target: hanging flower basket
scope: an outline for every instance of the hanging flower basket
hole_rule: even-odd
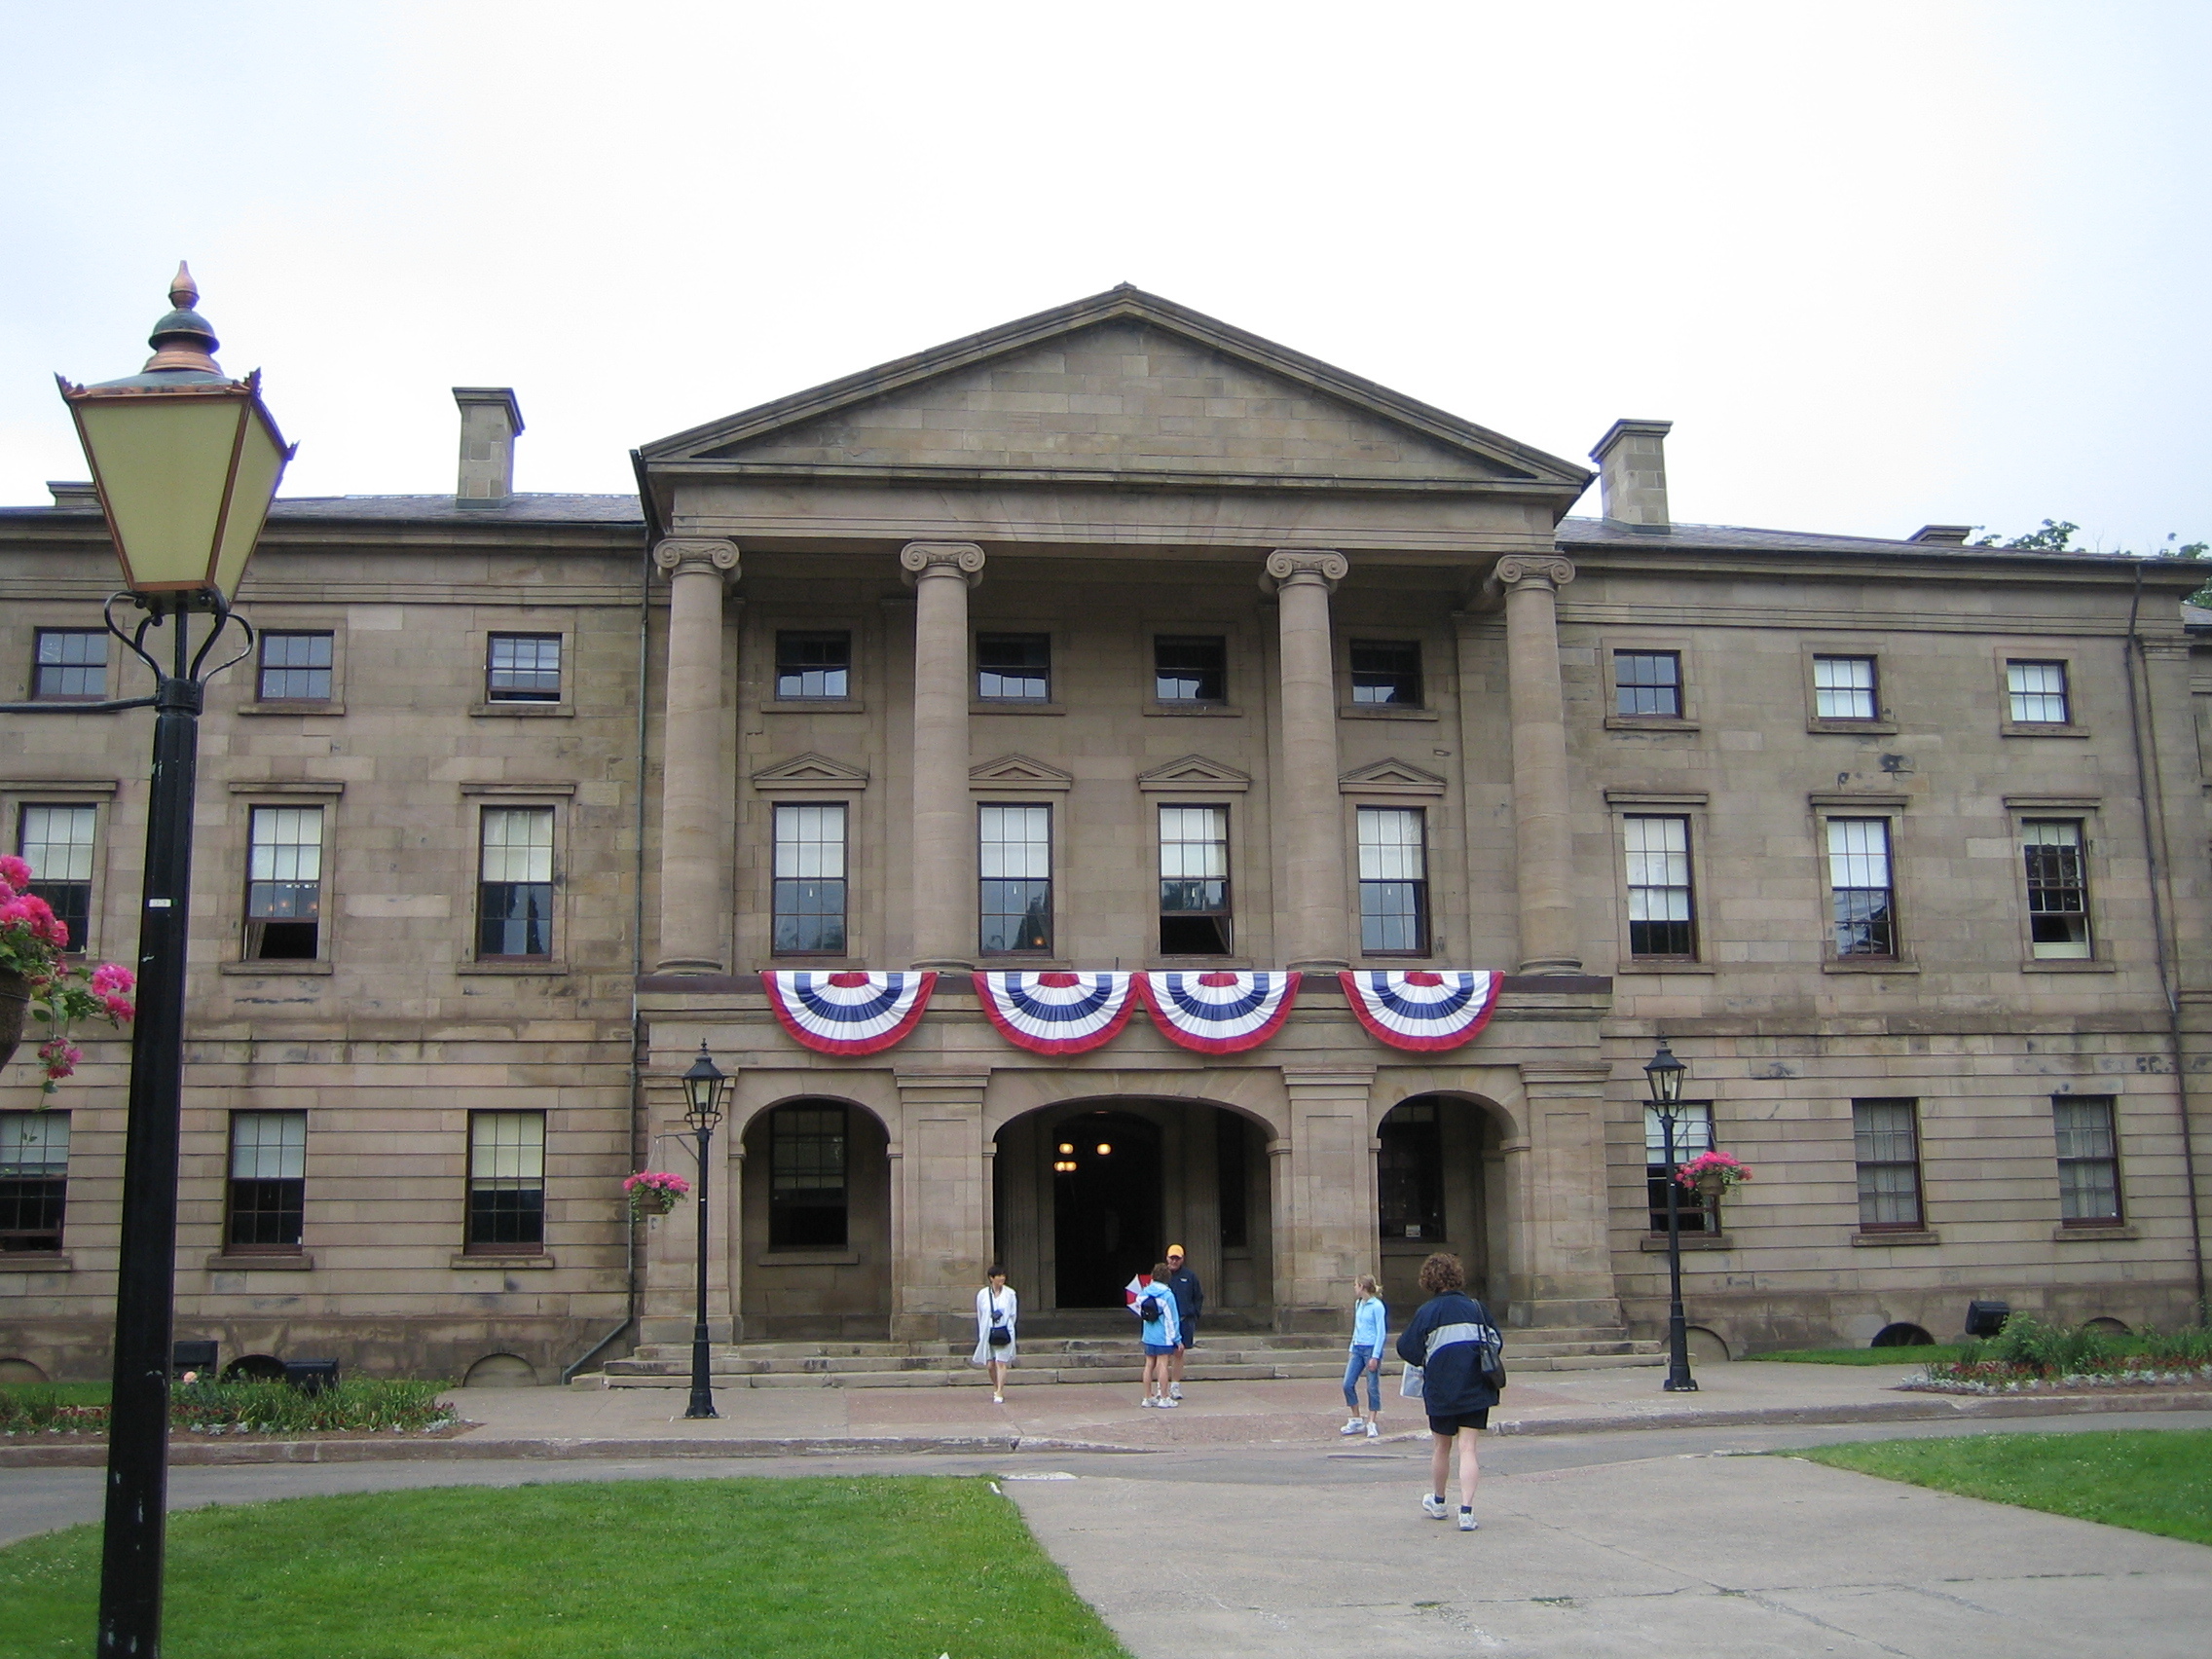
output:
[[[1734,1158],[1722,1152],[1707,1152],[1677,1169],[1676,1180],[1705,1200],[1715,1198],[1729,1189],[1752,1179],[1752,1171]]]
[[[690,1183],[679,1175],[667,1172],[645,1171],[627,1176],[623,1184],[633,1217],[659,1217],[672,1212],[678,1201],[688,1195]]]
[[[31,866],[21,858],[0,855],[0,1065],[6,1065],[23,1036],[26,1017],[44,1025],[47,1038],[36,1051],[45,1074],[43,1091],[54,1093],[59,1081],[71,1075],[83,1052],[70,1042],[70,1027],[75,1020],[100,1016],[119,1026],[134,1019],[134,975],[118,965],[72,963],[66,954],[68,931],[44,899],[29,891],[33,876]]]

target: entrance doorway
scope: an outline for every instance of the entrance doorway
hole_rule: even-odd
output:
[[[1162,1238],[1161,1134],[1157,1125],[1140,1117],[1104,1110],[1064,1118],[1053,1130],[1052,1153],[1056,1305],[1060,1308],[1123,1308],[1128,1278],[1152,1269]]]
[[[1411,1309],[1423,1300],[1417,1281],[1420,1264],[1430,1253],[1444,1250],[1458,1256],[1465,1270],[1469,1293],[1483,1300],[1502,1321],[1505,1284],[1492,1270],[1503,1261],[1504,1165],[1494,1123],[1476,1105],[1451,1095],[1418,1096],[1396,1105],[1380,1124],[1376,1172],[1382,1293],[1389,1307]]]

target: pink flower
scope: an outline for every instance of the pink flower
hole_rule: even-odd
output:
[[[95,994],[128,993],[135,987],[135,976],[131,971],[114,963],[102,963],[95,967],[91,977],[91,987]]]
[[[127,997],[117,994],[102,995],[100,1000],[110,1018],[119,1023],[128,1023],[135,1018],[135,1005]]]
[[[18,857],[11,855],[0,855],[0,880],[18,892],[28,886],[33,878],[33,871],[27,862]]]

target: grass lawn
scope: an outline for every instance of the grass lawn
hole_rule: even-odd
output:
[[[1933,1362],[1957,1360],[1961,1353],[1961,1345],[1934,1345],[1905,1347],[1863,1347],[1787,1350],[1740,1356],[1747,1361],[1868,1366],[1900,1365],[1923,1365]]]
[[[642,1481],[354,1494],[190,1511],[171,1516],[163,1653],[173,1659],[575,1659],[865,1656],[868,1659],[1126,1659],[1124,1649],[1031,1537],[1014,1505],[979,1477],[825,1478]],[[0,1549],[0,1657],[24,1659],[93,1652],[100,1529],[85,1526]]]
[[[105,1381],[95,1382],[0,1384],[0,1405],[12,1397],[50,1397],[65,1405],[105,1405],[109,1403],[111,1383]]]
[[[1907,1483],[2212,1545],[2212,1430],[2125,1430],[2056,1434],[1996,1432],[1955,1437],[1854,1443],[1794,1451],[1787,1455]]]

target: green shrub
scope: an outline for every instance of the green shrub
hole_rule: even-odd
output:
[[[285,1434],[357,1431],[421,1432],[437,1426],[454,1416],[436,1397],[451,1385],[445,1382],[386,1379],[349,1379],[312,1395],[278,1381],[199,1382],[177,1385],[171,1396],[171,1428],[196,1432]],[[76,1403],[63,1389],[42,1385],[0,1390],[0,1432],[22,1434],[49,1431],[105,1432],[108,1419],[107,1405]]]

